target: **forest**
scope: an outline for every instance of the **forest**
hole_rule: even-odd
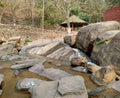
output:
[[[51,26],[55,27],[65,20],[67,20],[71,15],[75,15],[84,20],[88,22],[88,23],[92,23],[99,22],[103,20],[103,14],[105,10],[111,7],[120,5],[120,0],[0,0],[0,23],[5,24],[21,24],[37,26],[41,27],[50,28]]]

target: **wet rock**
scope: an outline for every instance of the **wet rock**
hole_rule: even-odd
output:
[[[97,72],[92,73],[91,77],[92,81],[96,83],[98,85],[105,85],[111,82],[115,81],[117,75],[116,74],[113,68],[114,67],[108,66],[104,67],[100,68],[102,69],[95,71]]]
[[[87,66],[86,64],[87,70],[88,70],[93,73],[97,72],[96,71],[101,69],[101,67],[97,65],[96,64],[91,62],[87,62]]]
[[[87,64],[87,59],[83,57],[73,57],[71,60],[71,65],[74,66],[85,66],[86,62]]]
[[[27,90],[32,87],[40,85],[40,84],[44,81],[36,78],[25,78],[20,80],[19,80],[16,85],[16,89],[19,90]]]
[[[87,60],[87,61],[91,62],[92,60],[83,52],[75,48],[72,49],[75,51],[75,55],[78,57],[82,58],[86,58]]]
[[[87,73],[88,72],[86,68],[81,66],[76,67],[72,68],[72,70],[80,72],[84,72]]]
[[[76,40],[76,44],[77,48],[81,49],[81,50],[90,55],[93,48],[93,46],[94,42],[99,35],[107,31],[112,30],[118,30],[119,26],[120,28],[120,23],[115,21],[110,21],[106,22],[100,22],[92,24],[87,25],[89,26],[82,27],[78,33]]]
[[[118,74],[120,75],[120,30],[115,30],[117,31],[110,31],[106,32],[103,34],[99,36],[98,37],[96,41],[95,42],[93,50],[91,57],[101,65],[105,66],[108,65],[113,66],[115,70],[117,73]]]
[[[69,45],[72,46],[76,45],[75,44],[76,39],[76,35],[74,34],[75,35],[72,34],[70,35],[68,35],[64,37],[64,42]]]

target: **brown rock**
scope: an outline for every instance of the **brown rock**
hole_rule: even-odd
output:
[[[84,57],[73,57],[71,60],[71,65],[74,66],[85,66],[85,63],[87,63],[87,59]]]
[[[114,67],[109,66],[105,66],[107,67],[104,67],[97,71],[91,75],[91,78],[93,81],[94,82],[98,85],[105,85],[113,81],[115,81],[115,80],[117,76],[113,68]]]

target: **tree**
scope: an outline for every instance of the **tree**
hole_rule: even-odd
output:
[[[76,4],[76,0],[54,0],[55,2],[56,7],[60,10],[61,10],[61,11],[63,14],[67,22],[67,33],[70,34],[71,34],[70,21],[69,23],[70,11],[71,7]]]

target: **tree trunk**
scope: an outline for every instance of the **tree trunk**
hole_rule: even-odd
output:
[[[67,10],[66,20],[67,22],[67,33],[68,35],[71,34],[71,30],[69,18],[70,10]]]

